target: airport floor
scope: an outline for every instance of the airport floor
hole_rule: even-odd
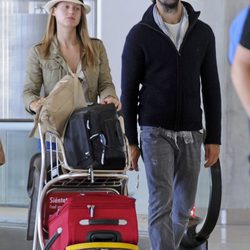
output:
[[[209,239],[208,244],[208,250],[250,250],[250,226],[230,225],[227,226],[217,226],[212,234]],[[31,242],[25,241],[25,231],[24,226],[12,225],[13,226],[0,225],[0,250],[31,250],[32,246]],[[141,250],[150,250],[149,242],[146,231],[140,231],[140,235],[139,248]]]

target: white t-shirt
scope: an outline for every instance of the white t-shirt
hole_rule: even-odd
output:
[[[170,33],[170,37],[174,44],[176,45],[177,43],[176,38],[177,40],[177,36],[180,26],[181,23],[180,22],[176,24],[171,24],[164,22],[168,29]]]

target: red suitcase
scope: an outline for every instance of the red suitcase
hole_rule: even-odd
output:
[[[68,189],[52,189],[47,194],[44,201],[42,211],[42,221],[44,230],[47,231],[48,227],[48,221],[51,216],[56,212],[64,205],[68,198],[78,195],[79,195],[79,192],[84,192],[84,191],[73,189],[72,190]],[[93,190],[94,191],[89,191],[87,192],[107,193],[112,193],[111,191],[105,190],[101,191],[97,191]]]
[[[79,192],[73,191],[64,191],[57,190],[56,192],[52,192],[48,193],[43,204],[42,215],[42,217],[43,227],[46,231],[48,227],[48,221],[51,216],[56,212],[64,205],[68,198],[76,195],[80,193]]]
[[[64,250],[69,245],[87,242],[114,241],[130,243],[137,245],[138,241],[138,228],[135,207],[135,199],[126,196],[106,193],[83,193],[67,199],[67,202],[55,214],[50,217],[49,222],[49,238],[51,238],[58,229],[62,228],[62,233],[53,244],[50,250]]]

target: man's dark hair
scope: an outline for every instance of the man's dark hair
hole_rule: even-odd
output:
[[[156,0],[152,0],[152,1],[155,5],[156,1]]]

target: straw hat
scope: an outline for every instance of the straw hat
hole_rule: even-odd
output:
[[[52,0],[48,1],[44,7],[44,9],[48,12],[46,13],[50,13],[52,7],[58,3],[61,2],[63,2],[64,0]],[[86,14],[90,12],[91,9],[90,6],[84,3],[83,0],[65,0],[66,3],[67,2],[75,3],[78,4],[82,5],[85,9],[85,12]]]

